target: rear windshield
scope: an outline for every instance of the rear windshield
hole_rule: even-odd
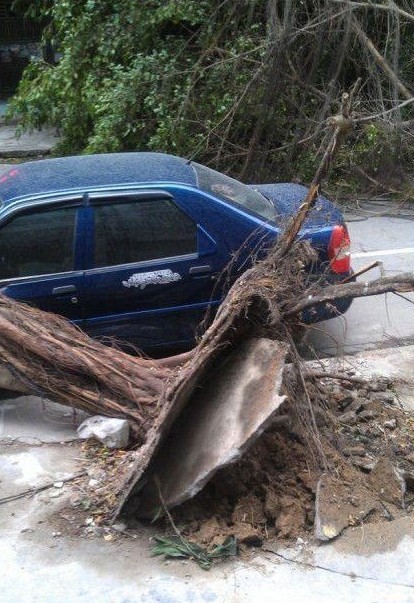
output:
[[[275,221],[275,209],[271,201],[269,200],[256,190],[228,176],[194,162],[191,163],[197,175],[199,187],[206,192],[210,193],[234,205],[238,205],[268,221]]]

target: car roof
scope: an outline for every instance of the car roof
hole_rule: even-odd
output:
[[[151,152],[131,152],[127,153],[116,153],[74,156],[28,162],[16,165],[0,178],[0,206],[20,198],[45,193],[52,193],[111,185],[158,182],[182,183],[188,185],[197,186],[197,180],[195,172],[188,160],[167,154]]]

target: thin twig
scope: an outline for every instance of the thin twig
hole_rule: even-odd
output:
[[[376,267],[382,267],[383,264],[384,263],[378,260],[371,263],[357,271],[353,273],[341,281],[341,285],[351,281]]]
[[[354,118],[354,123],[361,123],[375,120],[386,115],[395,112],[393,111],[398,111],[407,106],[414,103],[414,97],[412,97],[387,110],[378,113],[363,117],[358,118]]]
[[[48,489],[52,488],[56,482],[56,479],[55,482],[27,490],[17,494],[8,496],[0,499],[0,505],[4,504],[32,495],[36,494]],[[78,473],[70,477],[59,480],[60,482],[67,483],[72,481],[87,474],[86,470]]]

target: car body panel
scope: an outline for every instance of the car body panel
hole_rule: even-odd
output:
[[[72,268],[59,273],[7,278],[0,278],[0,290],[10,297],[62,315],[75,322],[93,336],[115,338],[135,344],[150,352],[163,347],[185,347],[192,343],[199,323],[208,308],[217,308],[225,292],[234,280],[273,244],[287,220],[298,208],[307,192],[306,187],[295,184],[258,185],[252,186],[272,202],[276,213],[274,221],[266,221],[254,212],[199,188],[196,172],[187,160],[157,153],[123,153],[44,160],[15,166],[0,181],[0,237],[7,232],[3,227],[22,215],[30,215],[39,222],[39,212],[45,215],[58,209],[76,207]],[[120,209],[121,205],[159,216],[159,226],[153,226],[155,240],[162,231],[169,232],[168,222],[164,223],[163,206],[178,212],[184,222],[183,232],[189,227],[194,234],[191,251],[163,255],[163,239],[157,243],[162,257],[132,258],[122,262],[123,234],[112,225],[114,218],[106,218],[102,206]],[[311,241],[319,253],[319,258],[310,271],[310,278],[321,278],[322,271],[328,264],[327,250],[333,226],[344,222],[340,213],[325,197],[320,197],[299,236]],[[97,258],[101,232],[105,232],[107,222],[115,242],[119,239],[121,248],[115,247],[107,259]],[[332,316],[336,309],[322,306],[304,318],[313,321]],[[350,274],[335,275],[328,270],[323,278],[335,282]],[[143,228],[142,236],[150,247],[151,233]],[[344,300],[336,307],[344,312],[350,301]],[[218,278],[229,264],[225,277]]]
[[[29,277],[21,279],[15,279],[8,284],[5,283],[0,289],[1,293],[18,301],[24,301],[43,310],[62,315],[83,327],[83,311],[82,292],[84,284],[84,272],[71,272],[57,275],[47,275],[35,277]]]
[[[198,185],[195,175],[187,160],[170,155],[158,153],[118,153],[87,155],[49,159],[24,163],[15,166],[0,178],[0,197],[4,203],[9,203],[16,199],[34,198],[38,195],[44,196],[48,194],[74,190],[111,190],[117,185],[134,185],[144,183],[151,183],[178,182],[194,186]]]

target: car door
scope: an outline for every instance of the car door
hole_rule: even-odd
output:
[[[0,221],[0,292],[19,301],[26,302],[43,310],[53,312],[80,323],[82,316],[82,285],[83,273],[80,269],[82,259],[76,236],[82,198],[70,200],[62,204],[47,203],[43,206],[35,205],[3,215]]]
[[[147,350],[152,350],[159,346],[183,346],[193,340],[196,328],[210,302],[218,302],[212,297],[215,276],[222,268],[227,258],[221,256],[218,245],[189,214],[182,210],[168,192],[151,190],[146,192],[125,194],[90,195],[91,220],[90,229],[91,252],[90,266],[85,275],[85,328],[92,336],[108,336],[132,342]]]

